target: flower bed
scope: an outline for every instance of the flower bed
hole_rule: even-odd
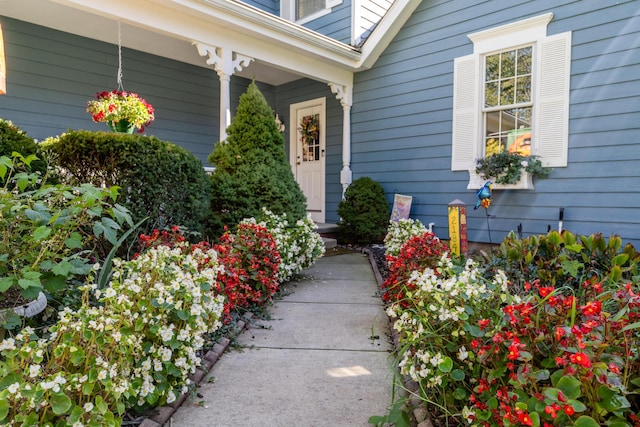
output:
[[[276,242],[267,228],[252,221],[239,225],[234,233],[227,232],[215,246],[204,242],[192,245],[185,241],[178,227],[141,236],[141,251],[130,261],[114,259],[111,280],[103,290],[98,288],[97,281],[83,287],[83,303],[77,311],[65,309],[47,337],[39,338],[30,327],[0,343],[0,422],[10,425],[120,425],[123,414],[130,410],[142,410],[172,402],[189,390],[189,377],[200,363],[199,353],[205,342],[205,335],[216,331],[226,319],[225,312],[245,310],[267,302],[278,288],[278,269],[281,262]],[[314,240],[307,225],[291,228],[291,244],[303,247]],[[321,252],[315,251],[298,266],[314,262]]]
[[[387,310],[397,334],[398,364],[401,374],[418,383],[417,396],[432,408],[437,408],[439,418],[431,420],[437,425],[518,426],[596,426],[601,425],[640,426],[640,354],[640,299],[637,279],[619,280],[622,276],[613,273],[623,265],[626,272],[637,271],[637,266],[627,264],[635,251],[626,246],[622,255],[607,249],[616,248],[615,240],[605,246],[613,262],[602,261],[600,251],[588,252],[606,267],[606,281],[600,281],[594,273],[577,281],[546,283],[536,279],[515,283],[522,274],[512,267],[509,276],[494,266],[505,263],[495,259],[510,251],[497,251],[484,269],[472,260],[451,260],[446,253],[439,257],[430,256],[442,251],[438,239],[419,237],[408,238],[396,257],[391,256],[390,274],[385,283],[385,296],[390,304]],[[572,242],[572,251],[580,254],[581,242],[589,248],[594,236],[575,239],[568,235]],[[536,259],[540,267],[548,267],[540,250]],[[565,268],[577,269],[576,260]],[[583,263],[592,267],[588,254]],[[516,245],[510,240],[509,249]],[[557,236],[548,236],[554,242]]]

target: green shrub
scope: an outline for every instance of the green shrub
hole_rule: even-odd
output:
[[[278,215],[287,214],[288,219],[294,222],[306,216],[306,200],[293,175],[284,150],[284,140],[275,123],[274,114],[256,85],[252,83],[240,98],[237,113],[227,130],[228,136],[225,141],[217,143],[208,160],[217,168],[211,176],[212,203],[211,235],[219,235],[223,226],[233,227],[245,218],[260,217],[263,206]]]
[[[140,233],[148,233],[154,229],[165,229],[177,224],[192,232],[201,233],[209,207],[209,188],[208,179],[201,163],[193,154],[174,144],[153,137],[81,130],[66,133],[56,138],[47,140],[43,146],[54,154],[62,175],[72,182],[81,183],[89,182],[99,186],[120,186],[118,202],[130,210],[135,223],[148,216],[150,218],[141,226]]]
[[[14,152],[19,153],[25,157],[35,154],[38,158],[32,161],[30,167],[30,171],[35,172],[40,172],[43,176],[47,170],[46,163],[43,158],[39,145],[22,130],[10,121],[4,119],[0,119],[0,156],[4,156],[11,157]]]
[[[373,242],[380,242],[384,239],[390,217],[388,204],[381,184],[368,177],[362,177],[353,181],[346,191],[344,199],[339,203],[338,214],[341,219],[338,225],[341,237],[346,240],[365,244]]]

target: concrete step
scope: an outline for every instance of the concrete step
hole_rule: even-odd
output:
[[[339,228],[337,224],[329,223],[315,223],[316,227],[315,228],[316,232],[321,233],[319,234],[329,233],[333,233],[338,232]]]
[[[337,240],[333,238],[325,237],[321,237],[324,243],[325,249],[331,249],[336,247],[337,245]]]

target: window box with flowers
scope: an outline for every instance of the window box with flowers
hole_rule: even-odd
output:
[[[551,168],[543,167],[539,158],[534,155],[527,156],[520,154],[506,151],[504,152],[496,153],[483,158],[477,159],[475,169],[469,170],[470,178],[468,189],[479,189],[488,179],[493,182],[492,189],[519,189],[534,190],[533,181],[533,177],[545,177],[551,172]]]
[[[96,100],[88,101],[87,110],[92,116],[93,122],[102,122],[107,123],[111,131],[118,132],[133,133],[133,129],[139,129],[138,132],[142,133],[147,126],[149,126],[154,119],[154,107],[136,93],[114,90],[112,91],[105,91],[96,93]]]

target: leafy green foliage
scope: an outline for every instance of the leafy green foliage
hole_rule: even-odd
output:
[[[551,172],[550,168],[543,167],[541,162],[536,155],[526,156],[516,153],[511,153],[504,151],[477,160],[476,165],[476,173],[486,179],[494,179],[496,184],[515,184],[520,178],[523,170],[534,176],[541,177],[545,177]]]
[[[273,112],[256,85],[252,83],[240,98],[237,113],[227,131],[227,140],[217,143],[208,160],[217,168],[211,176],[211,203],[212,215],[210,223],[213,235],[220,235],[224,226],[233,227],[245,218],[260,217],[263,207],[277,215],[286,214],[288,219],[294,222],[306,216],[306,200],[293,175],[284,150],[284,140],[275,123]]]
[[[345,192],[345,196],[338,206],[338,214],[342,220],[338,224],[341,237],[346,240],[365,244],[373,242],[380,242],[384,239],[389,221],[389,207],[381,184],[368,177],[360,177],[352,182]]]
[[[46,163],[43,158],[40,148],[31,137],[27,136],[25,132],[8,120],[0,119],[0,156],[4,156],[11,157],[15,151],[26,157],[30,155],[36,155],[37,159],[33,160],[30,165],[30,170],[35,173],[40,172],[43,176],[47,170]],[[4,182],[0,179],[0,186]]]
[[[53,298],[66,298],[84,278],[98,260],[94,255],[97,247],[108,248],[116,244],[118,236],[126,227],[133,225],[127,209],[113,202],[118,196],[117,187],[99,188],[89,184],[74,186],[60,184],[50,185],[37,173],[30,172],[30,166],[36,159],[34,155],[26,157],[16,154],[13,159],[4,156],[0,157],[0,180],[5,183],[0,189],[0,276],[0,298],[3,306],[21,305],[16,290],[24,300],[34,299],[44,290]],[[12,320],[5,318],[5,323]]]
[[[519,240],[511,234],[498,250],[485,257],[486,270],[471,260],[466,261],[463,271],[444,255],[436,267],[410,266],[404,277],[388,279],[403,292],[390,293],[388,313],[395,321],[393,327],[398,334],[400,373],[419,383],[421,400],[437,406],[442,414],[455,418],[459,425],[467,423],[482,426],[593,426],[600,425],[631,426],[640,423],[640,360],[637,353],[640,337],[640,278],[637,273],[638,256],[630,244],[622,248],[622,241],[615,236],[607,241],[601,235],[577,236],[567,231]],[[413,237],[400,248],[401,267],[414,258]]]
[[[209,190],[208,179],[200,161],[188,151],[174,144],[153,137],[81,130],[69,132],[45,142],[46,149],[53,153],[64,177],[74,183],[90,182],[97,186],[109,186],[118,185],[120,189],[118,202],[130,211],[134,222],[149,217],[139,231],[145,234],[156,228],[162,229],[178,224],[195,233],[201,233],[209,205]]]
[[[618,236],[613,236],[606,240],[601,233],[584,236],[578,236],[566,230],[561,233],[553,230],[546,235],[534,235],[521,240],[513,232],[508,235],[494,254],[487,260],[491,269],[503,269],[514,285],[521,285],[526,281],[532,282],[536,279],[554,286],[570,286],[577,290],[585,280],[599,281],[606,285],[611,285],[622,282],[637,280],[640,255],[630,243],[622,247],[622,239]]]

